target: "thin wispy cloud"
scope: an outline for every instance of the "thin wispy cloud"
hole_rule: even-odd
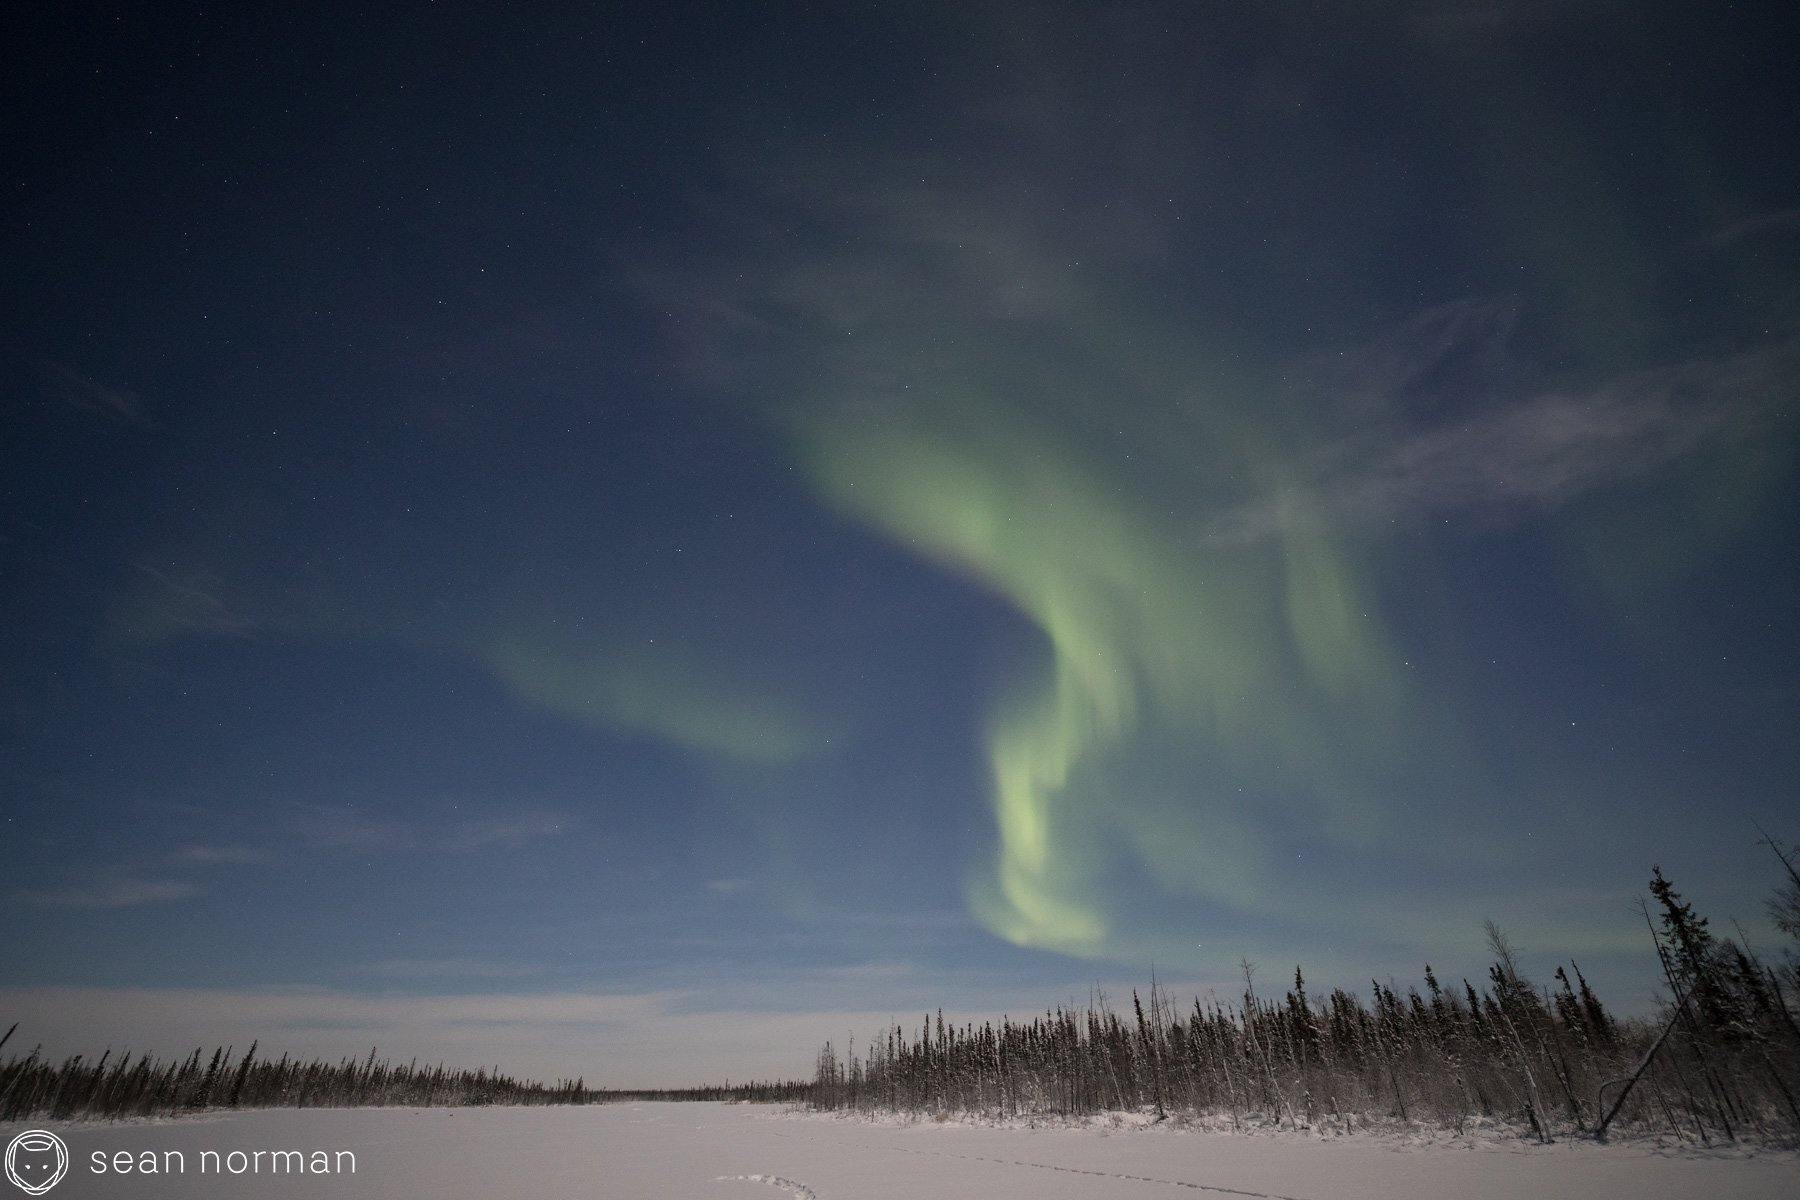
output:
[[[268,856],[265,852],[252,847],[240,845],[214,845],[192,844],[181,848],[171,857],[174,863],[184,865],[242,865],[266,861]]]
[[[366,814],[353,808],[321,805],[296,805],[292,826],[304,841],[318,848],[362,850],[386,849],[404,851],[466,853],[491,847],[518,848],[538,838],[560,835],[568,826],[567,818],[551,812],[535,810],[505,816],[462,819],[438,824],[390,819]]]
[[[516,848],[538,838],[559,835],[566,825],[562,817],[547,813],[532,813],[507,818],[471,820],[457,823],[429,835],[427,841],[435,847],[454,852],[467,852],[494,846]]]
[[[195,633],[244,639],[275,623],[266,617],[254,614],[238,603],[228,602],[221,594],[223,580],[190,574],[173,575],[141,562],[132,562],[133,567],[158,585],[142,601],[135,623],[151,634]]]
[[[1588,390],[1546,391],[1507,403],[1486,403],[1475,416],[1414,420],[1411,428],[1395,429],[1404,418],[1374,420],[1298,460],[1296,475],[1277,489],[1218,514],[1205,528],[1201,540],[1217,543],[1252,542],[1298,525],[1367,525],[1440,516],[1506,524],[1548,515],[1582,495],[1631,481],[1650,479],[1721,439],[1750,436],[1773,411],[1800,355],[1800,341],[1790,340],[1764,350],[1718,359],[1687,362],[1625,375]],[[1348,385],[1351,407],[1367,409],[1376,395],[1394,396],[1428,374],[1456,346],[1456,327],[1439,325],[1410,358],[1402,353],[1376,354],[1366,383]]]
[[[135,874],[132,864],[119,864],[95,869],[62,888],[21,890],[14,893],[15,899],[36,907],[62,909],[119,909],[176,902],[202,894],[207,889],[190,878],[173,878]],[[245,845],[191,843],[168,853],[139,861],[135,870],[192,872],[209,867],[244,865],[267,861],[266,852]]]
[[[74,909],[116,909],[178,901],[197,895],[201,890],[198,885],[186,881],[161,879],[114,878],[52,890],[23,890],[17,894],[20,900],[39,907]]]
[[[1701,244],[1709,249],[1725,249],[1747,239],[1755,238],[1770,234],[1800,230],[1800,206],[1759,213],[1714,230],[1701,239]]]
[[[55,396],[70,407],[83,411],[97,413],[131,425],[143,426],[146,422],[143,400],[129,389],[104,383],[66,366],[48,361],[40,361],[34,364],[38,374]]]
[[[418,843],[417,828],[405,823],[369,816],[353,808],[321,805],[296,805],[292,820],[293,828],[303,842],[317,848],[359,850],[385,848],[414,848]]]
[[[362,974],[377,978],[414,981],[440,979],[510,978],[538,974],[543,970],[540,966],[483,959],[450,957],[446,958],[399,958],[367,963],[356,969]]]

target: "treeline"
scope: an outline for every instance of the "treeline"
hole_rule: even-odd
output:
[[[54,1063],[44,1060],[38,1050],[0,1065],[0,1122],[42,1117],[52,1120],[165,1116],[210,1109],[290,1107],[551,1105],[592,1104],[639,1100],[803,1103],[811,1098],[811,1082],[754,1082],[682,1089],[634,1090],[588,1088],[580,1077],[550,1085],[505,1075],[499,1069],[453,1070],[442,1066],[397,1065],[378,1059],[374,1049],[365,1060],[258,1059],[255,1043],[238,1059],[230,1048],[198,1049],[177,1062],[108,1052],[91,1061],[79,1055]],[[0,1037],[2,1048],[17,1029],[16,1024]]]
[[[1259,995],[1249,963],[1238,1003],[1195,1000],[1182,1010],[1153,981],[1146,1001],[1134,990],[1128,1012],[1116,1011],[1101,995],[1084,1008],[1055,1008],[1031,1020],[956,1026],[928,1017],[914,1031],[895,1026],[862,1053],[840,1056],[828,1042],[817,1058],[813,1102],[817,1108],[928,1114],[1079,1115],[1121,1110],[1228,1116],[1232,1122],[1344,1131],[1369,1123],[1428,1123],[1461,1130],[1478,1117],[1514,1123],[1546,1142],[1561,1131],[1605,1136],[1609,1129],[1662,1130],[1703,1143],[1749,1137],[1779,1141],[1800,1137],[1800,1028],[1796,1021],[1795,966],[1773,968],[1730,939],[1716,937],[1657,870],[1650,885],[1661,919],[1651,924],[1670,997],[1657,1019],[1616,1019],[1572,962],[1542,987],[1523,976],[1508,938],[1490,922],[1487,939],[1494,960],[1480,989],[1466,980],[1446,987],[1427,965],[1422,990],[1371,983],[1368,999],[1340,988],[1320,997],[1308,993],[1301,970],[1282,996]],[[1793,855],[1777,848],[1790,877],[1770,906],[1782,928],[1796,937],[1800,915],[1800,880]]]
[[[705,1101],[744,1103],[807,1103],[812,1099],[813,1085],[811,1081],[786,1081],[782,1082],[757,1082],[679,1089],[599,1089],[588,1093],[590,1103],[654,1101],[692,1102]]]
[[[165,1116],[210,1109],[292,1107],[549,1105],[590,1104],[640,1100],[804,1103],[811,1098],[811,1082],[753,1082],[681,1089],[637,1090],[590,1088],[579,1078],[550,1085],[506,1075],[498,1069],[454,1070],[442,1066],[398,1065],[379,1059],[373,1048],[366,1059],[259,1059],[255,1042],[239,1059],[230,1048],[198,1049],[177,1062],[108,1052],[91,1061],[79,1055],[54,1063],[44,1060],[38,1050],[0,1065],[0,1123],[40,1117],[52,1120]],[[0,1037],[2,1048],[18,1028],[16,1024]]]
[[[52,1064],[36,1051],[0,1064],[0,1122],[40,1117],[56,1120],[77,1117],[95,1119],[158,1116],[215,1108],[505,1105],[583,1103],[593,1094],[580,1079],[550,1085],[517,1079],[496,1069],[452,1070],[440,1065],[421,1067],[415,1062],[397,1066],[377,1058],[374,1050],[365,1060],[258,1059],[255,1043],[239,1058],[222,1046],[207,1056],[201,1048],[177,1062],[108,1052],[91,1061],[80,1055]]]

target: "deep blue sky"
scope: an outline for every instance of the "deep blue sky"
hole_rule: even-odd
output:
[[[622,1085],[806,1072],[817,1042],[933,1009],[1017,1013],[1148,979],[1228,993],[1243,958],[1275,989],[1302,963],[1314,988],[1482,974],[1482,920],[1499,921],[1540,976],[1572,956],[1615,1008],[1646,1008],[1656,967],[1634,900],[1657,862],[1701,911],[1775,949],[1760,903],[1776,876],[1756,829],[1798,837],[1800,650],[1795,637],[1800,218],[1786,35],[1772,9],[1590,0],[1320,4],[861,4],[33,6],[5,17],[0,487],[0,1019],[58,1051],[232,1040],[317,1052],[436,1056]]]

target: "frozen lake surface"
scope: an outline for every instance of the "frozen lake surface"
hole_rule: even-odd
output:
[[[47,1194],[62,1200],[84,1197],[413,1198],[588,1197],[701,1200],[1096,1200],[1190,1196],[1286,1198],[1290,1200],[1548,1200],[1791,1199],[1800,1196],[1800,1159],[1790,1153],[1700,1152],[1637,1144],[1601,1147],[1572,1140],[1545,1147],[1508,1140],[1472,1145],[1431,1145],[1380,1136],[1323,1138],[1303,1133],[1231,1134],[1178,1129],[1006,1128],[956,1124],[882,1124],[796,1114],[750,1105],[641,1103],[567,1108],[268,1110],[209,1114],[163,1123],[58,1126],[45,1122],[0,1127],[8,1143],[25,1128],[49,1129],[68,1143],[68,1174]],[[298,1171],[295,1158],[255,1152],[302,1151],[309,1169]],[[136,1169],[148,1161],[165,1169],[154,1175]],[[95,1171],[95,1151],[109,1163],[105,1174]]]

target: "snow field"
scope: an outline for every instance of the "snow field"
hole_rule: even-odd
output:
[[[881,1123],[789,1114],[758,1105],[640,1103],[566,1108],[257,1110],[148,1123],[56,1127],[44,1122],[0,1127],[4,1142],[27,1128],[50,1128],[68,1144],[71,1169],[52,1194],[58,1200],[84,1198],[282,1197],[286,1200],[540,1197],[635,1200],[1156,1200],[1181,1196],[1250,1197],[1266,1200],[1646,1200],[1791,1200],[1800,1195],[1800,1157],[1790,1153],[1700,1153],[1645,1144],[1601,1146],[1581,1142],[1438,1145],[1381,1136],[1324,1138],[1304,1133],[1234,1134],[1181,1129],[1080,1126],[1035,1129],[946,1123]],[[197,1164],[205,1151],[352,1151],[355,1173],[201,1173]],[[183,1172],[95,1174],[91,1155],[140,1157],[148,1149],[161,1162],[186,1161]]]

